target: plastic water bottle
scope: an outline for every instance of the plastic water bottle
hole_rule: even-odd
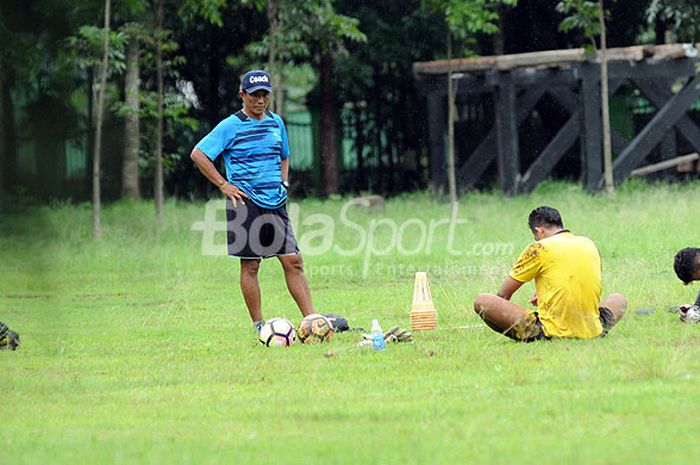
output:
[[[378,320],[373,320],[372,324],[371,333],[373,349],[377,351],[384,350],[385,348],[384,334],[379,324]]]

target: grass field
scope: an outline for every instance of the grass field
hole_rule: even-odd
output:
[[[385,212],[343,208],[347,199],[299,202],[296,234],[306,249],[306,268],[317,310],[345,315],[352,325],[368,328],[375,317],[385,326],[408,325],[414,272],[427,268],[439,317],[439,330],[415,335],[415,345],[393,345],[378,353],[356,346],[358,334],[340,334],[329,344],[266,350],[257,342],[239,291],[237,262],[229,257],[202,255],[202,232],[191,226],[204,219],[205,203],[168,202],[163,228],[155,223],[151,203],[117,203],[105,208],[101,241],[90,240],[90,206],[56,205],[23,209],[0,219],[0,319],[21,333],[23,344],[17,352],[0,352],[1,383],[0,464],[265,463],[348,464],[481,463],[636,463],[690,464],[700,460],[698,435],[700,366],[700,326],[682,325],[667,308],[694,300],[699,286],[683,287],[672,272],[673,254],[683,246],[699,246],[700,183],[669,185],[626,184],[613,198],[588,196],[572,184],[543,184],[533,195],[506,199],[498,194],[471,194],[462,198],[451,243],[448,224],[449,206],[418,194],[388,200]],[[629,298],[630,312],[605,339],[517,344],[484,328],[469,307],[477,293],[495,291],[519,252],[531,239],[526,223],[528,211],[542,203],[559,208],[567,227],[596,241],[604,261],[603,293],[621,292]],[[284,316],[298,323],[300,315],[286,289],[279,263],[264,261],[260,274],[265,317]],[[513,300],[525,305],[534,287],[529,283]],[[364,247],[360,226],[375,233],[370,248]],[[322,229],[324,218],[334,218],[335,230]],[[403,241],[392,247],[394,223]],[[649,317],[633,313],[640,308],[655,309]],[[339,222],[341,211],[347,212],[346,224]]]

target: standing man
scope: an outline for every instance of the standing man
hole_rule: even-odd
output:
[[[684,248],[675,254],[674,263],[674,269],[678,278],[686,285],[695,280],[700,280],[700,248]],[[679,308],[681,320],[685,322],[696,322],[700,321],[700,292],[693,305],[683,305]]]
[[[286,209],[290,149],[285,125],[280,116],[267,110],[272,89],[270,76],[263,70],[251,70],[243,76],[239,93],[244,108],[222,121],[196,145],[191,154],[191,158],[206,178],[218,187],[227,198],[227,225],[228,255],[240,258],[240,286],[250,316],[258,333],[264,322],[261,307],[261,295],[258,280],[258,272],[261,259],[276,256],[282,265],[288,290],[304,316],[314,313],[310,292],[303,268],[303,262]],[[219,155],[223,157],[227,176],[222,176],[213,163]]]
[[[605,335],[623,316],[628,302],[621,294],[612,294],[599,307],[601,290],[601,260],[597,247],[590,239],[572,234],[570,230],[564,229],[560,213],[552,207],[540,206],[530,213],[528,224],[536,242],[528,245],[519,257],[496,295],[481,294],[474,303],[474,309],[489,327],[517,341],[530,342],[543,339],[560,338],[592,338]],[[535,279],[536,292],[530,301],[537,309],[532,311],[510,301],[513,295],[525,282]]]

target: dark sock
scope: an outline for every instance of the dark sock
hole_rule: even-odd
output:
[[[264,323],[264,320],[254,321],[253,323],[257,334],[259,334]]]

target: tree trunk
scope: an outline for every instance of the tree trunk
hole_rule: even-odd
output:
[[[158,23],[157,27],[156,56],[157,84],[157,114],[156,137],[156,151],[155,156],[156,160],[155,169],[154,192],[155,208],[158,219],[162,224],[163,216],[164,191],[163,182],[164,184],[163,162],[163,73],[162,50],[163,12],[163,0],[159,0],[157,10],[157,19]]]
[[[599,0],[600,47],[601,69],[601,92],[602,112],[603,134],[604,167],[605,181],[605,188],[608,193],[614,192],[614,186],[611,143],[610,126],[608,88],[608,68],[607,57],[606,30],[602,0]]]
[[[5,197],[5,182],[4,177],[6,176],[7,162],[7,148],[5,132],[5,125],[0,123],[0,212],[2,211],[5,203],[4,199]],[[5,122],[5,115],[4,92],[5,82],[2,78],[2,64],[0,61],[0,122]]]
[[[278,64],[276,58],[278,54],[278,50],[277,37],[279,33],[279,24],[277,2],[276,0],[268,0],[267,5],[267,14],[269,25],[268,67],[272,82],[272,103],[274,112],[281,115],[283,105],[282,74],[278,68],[281,68],[281,64]]]
[[[455,113],[455,99],[452,75],[452,39],[450,31],[448,27],[447,36],[447,49],[448,71],[447,70],[448,116],[447,124],[448,130],[448,147],[447,162],[449,194],[451,204],[454,208],[457,202],[455,166],[454,133]]]
[[[93,194],[92,198],[93,208],[93,238],[99,237],[100,233],[101,200],[100,191],[100,158],[102,138],[102,130],[104,99],[107,83],[107,79],[109,60],[109,38],[110,16],[110,0],[105,0],[104,26],[103,39],[103,53],[100,85],[97,102],[96,129],[93,159]]]
[[[334,71],[333,59],[329,50],[321,55],[320,76],[320,97],[321,101],[320,118],[320,154],[321,176],[321,195],[326,196],[338,193],[338,168],[337,121],[337,104],[332,86]]]
[[[655,40],[655,44],[659,45],[666,43],[667,33],[666,20],[661,19],[658,14],[654,22]]]
[[[365,189],[366,184],[367,186],[364,159],[364,149],[365,145],[364,138],[364,129],[366,126],[363,121],[364,110],[360,110],[356,101],[354,108],[353,115],[355,126],[355,146],[357,159],[356,178],[356,189],[358,193]]]
[[[125,117],[125,136],[122,171],[122,197],[133,199],[140,198],[139,175],[140,128],[139,105],[139,45],[137,39],[131,39],[127,50],[126,63],[125,88],[125,103],[128,111]]]
[[[276,83],[276,95],[274,105],[274,112],[281,116],[285,115],[284,114],[284,83],[283,74],[280,72],[278,75]],[[278,66],[281,68],[281,62]]]
[[[96,83],[95,82],[95,66],[90,66],[88,70],[88,79],[86,91],[87,103],[86,102],[87,118],[87,131],[86,135],[87,143],[85,147],[86,159],[84,179],[85,183],[85,196],[91,195],[92,183],[93,155],[93,150],[95,138],[95,132],[94,128],[95,120],[94,112]]]
[[[222,107],[221,97],[219,93],[219,87],[222,82],[221,76],[224,65],[224,61],[220,47],[222,39],[219,27],[209,24],[205,24],[207,35],[208,46],[206,51],[208,59],[207,64],[207,87],[205,107],[207,110],[207,116],[210,129],[213,129],[221,120],[219,112]]]
[[[3,135],[4,155],[1,177],[4,177],[3,185],[6,191],[10,191],[16,182],[17,164],[17,135],[15,123],[15,109],[14,104],[10,90],[10,80],[3,80],[0,84],[0,91],[2,103],[2,118],[0,118],[0,131]]]
[[[373,84],[372,91],[373,131],[370,138],[370,143],[373,145],[374,155],[376,162],[373,179],[368,187],[368,190],[381,193],[383,196],[386,192],[386,183],[384,173],[385,173],[382,156],[383,152],[382,139],[382,134],[384,130],[384,119],[382,114],[381,101],[381,94],[382,84],[380,81],[380,64],[375,62],[373,65]]]

